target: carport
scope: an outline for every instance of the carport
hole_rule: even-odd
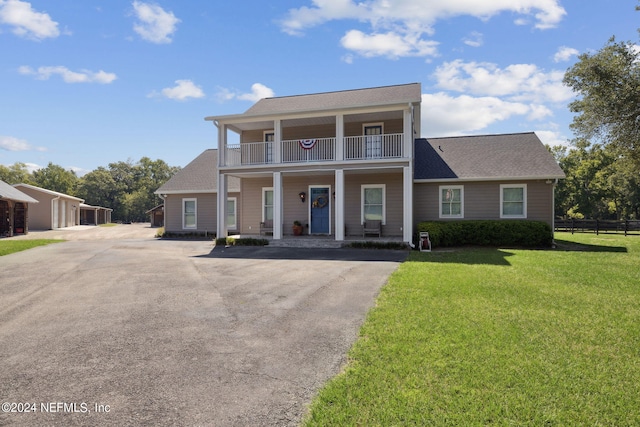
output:
[[[38,201],[24,193],[4,182],[0,180],[0,237],[11,237],[16,234],[28,234],[28,203],[38,203]]]

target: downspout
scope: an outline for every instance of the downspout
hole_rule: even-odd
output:
[[[556,178],[552,184],[552,248],[556,248],[555,235],[555,190],[558,183],[558,178]]]
[[[415,136],[416,132],[415,125],[415,107],[413,103],[409,103],[410,108],[411,112],[411,129],[412,133],[411,138],[412,138],[411,149],[411,154],[410,159],[412,194],[413,192],[414,180],[415,172],[414,168],[415,150]],[[412,211],[412,234],[413,237],[414,208],[415,202],[412,196],[412,203],[411,207]],[[416,248],[411,239],[408,243],[411,249],[415,249]]]

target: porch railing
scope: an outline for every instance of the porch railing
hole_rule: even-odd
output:
[[[403,134],[387,134],[383,135],[374,135],[345,137],[344,152],[344,156],[345,160],[378,159],[399,158],[403,157]]]
[[[343,145],[343,160],[363,160],[400,158],[404,157],[403,134],[386,134],[380,135],[345,137]],[[281,142],[281,163],[298,163],[336,161],[336,138],[316,138],[303,140],[286,140]],[[274,164],[275,142],[256,142],[227,145],[225,165],[230,166],[259,165]]]
[[[286,163],[324,161],[331,161],[335,160],[335,138],[315,138],[317,139],[297,140],[288,140],[282,141],[282,162]]]

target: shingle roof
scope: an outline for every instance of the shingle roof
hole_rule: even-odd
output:
[[[35,203],[39,203],[39,201],[26,194],[22,192],[16,188],[0,180],[0,199],[7,199],[16,201],[20,202]]]
[[[307,110],[325,110],[372,105],[417,102],[421,102],[421,85],[417,83],[409,84],[352,90],[302,95],[268,98],[261,99],[246,111],[246,115],[277,114]]]
[[[415,163],[414,180],[481,180],[514,179],[547,179],[564,178],[565,174],[534,132],[526,133],[418,139],[415,144]]]
[[[217,149],[208,149],[203,152],[178,172],[155,192],[156,194],[197,193],[213,193],[217,192],[217,175],[218,153]],[[228,184],[228,192],[240,192],[240,183],[238,178],[230,177]]]

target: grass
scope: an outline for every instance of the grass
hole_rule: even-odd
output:
[[[53,243],[57,243],[65,240],[41,239],[35,239],[33,240],[0,240],[0,256],[2,256],[29,249],[39,246],[47,245]]]
[[[118,225],[117,223],[103,223],[105,224],[101,224],[98,226],[103,227],[114,227]]]
[[[640,425],[640,236],[627,236],[560,233],[556,235],[557,250],[464,249],[447,252],[413,253],[390,278],[362,327],[359,339],[349,352],[349,361],[343,372],[328,383],[313,401],[303,425],[312,426],[496,425],[501,426]]]

